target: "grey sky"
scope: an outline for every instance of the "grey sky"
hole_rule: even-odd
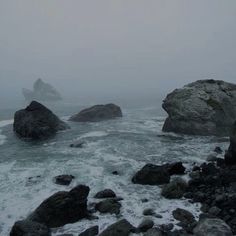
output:
[[[34,80],[40,77],[49,82],[53,83],[62,93],[86,99],[91,95],[93,99],[100,96],[113,99],[125,96],[135,97],[140,96],[161,96],[174,88],[198,79],[211,78],[236,82],[236,0],[92,0],[0,0],[0,97],[2,101],[7,100],[13,95],[20,96],[22,87],[31,87]]]

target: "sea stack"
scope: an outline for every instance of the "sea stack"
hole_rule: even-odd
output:
[[[168,95],[163,102],[163,108],[168,113],[168,117],[165,122],[163,127],[163,131],[168,132],[173,132],[194,135],[210,135],[225,136],[229,135],[233,123],[234,123],[236,115],[236,84],[226,82],[219,80],[211,80],[199,80],[193,83],[188,84],[180,89],[176,89]]]

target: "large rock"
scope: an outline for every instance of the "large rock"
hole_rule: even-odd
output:
[[[71,121],[80,122],[96,122],[105,120],[112,119],[119,117],[122,117],[122,112],[120,107],[116,105],[112,104],[108,104],[106,105],[97,105],[90,108],[85,109],[81,111],[77,114],[71,117],[70,119]]]
[[[194,235],[199,236],[233,236],[232,232],[230,228],[225,222],[220,219],[215,218],[215,219],[206,218],[201,220],[200,220],[198,224],[195,228],[194,231]]]
[[[24,138],[37,140],[38,139],[44,139],[56,134],[56,132],[67,129],[69,127],[66,123],[62,121],[54,114],[47,108],[41,104],[35,101],[32,101],[29,106],[24,109],[20,110],[15,113],[14,120],[13,129],[14,127],[14,132],[20,137]]]
[[[227,152],[226,151],[225,158],[225,163],[228,165],[235,165],[236,163],[236,122],[235,122],[232,129],[230,137],[230,145]]]
[[[234,84],[216,80],[200,80],[189,84],[180,89],[177,89],[167,95],[162,105],[164,109],[169,115],[163,127],[163,131],[197,135],[228,135],[236,116],[236,85]]]
[[[123,219],[111,225],[100,234],[99,236],[129,236],[131,232],[133,232],[135,231],[135,227],[132,226],[127,220]]]
[[[151,164],[147,164],[133,176],[132,181],[132,182],[136,184],[151,185],[159,185],[167,183],[169,183],[170,179],[170,176],[168,171],[166,167],[162,166],[155,165]]]
[[[24,88],[23,87],[22,92],[24,96],[27,101],[37,100],[42,101],[55,101],[62,100],[62,98],[59,92],[51,85],[47,83],[43,82],[43,80],[41,79],[37,79],[39,80],[36,80],[33,86],[33,91]]]
[[[51,232],[49,228],[46,226],[42,224],[36,222],[25,220],[21,220],[23,221],[17,221],[12,228],[10,234],[10,236],[51,236]]]
[[[41,203],[39,207],[28,217],[28,221],[29,220],[45,224],[50,228],[63,226],[63,225],[76,222],[81,219],[88,217],[87,204],[87,198],[90,190],[88,186],[80,185],[68,192],[62,191],[56,193]]]

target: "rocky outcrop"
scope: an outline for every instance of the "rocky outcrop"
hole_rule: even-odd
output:
[[[225,163],[228,165],[236,165],[236,121],[233,126],[233,127],[230,137],[230,145],[225,155]]]
[[[220,219],[214,219],[207,218],[200,220],[198,224],[194,230],[194,235],[199,236],[233,236],[232,232],[230,228],[225,222]]]
[[[51,232],[49,228],[46,226],[42,224],[36,222],[25,220],[21,220],[23,221],[17,221],[12,228],[10,234],[10,236],[51,236]]]
[[[53,86],[49,84],[44,82],[42,79],[37,79],[39,80],[36,80],[33,86],[33,91],[24,88],[23,87],[22,92],[26,100],[29,101],[35,100],[42,101],[55,101],[62,100],[62,98],[60,94]]]
[[[114,104],[108,104],[106,105],[97,105],[90,108],[88,108],[79,112],[79,113],[75,115],[70,118],[71,121],[80,122],[95,122],[112,119],[120,117],[122,117],[122,112],[120,107]]]
[[[88,186],[80,185],[68,192],[64,191],[58,192],[53,195],[41,203],[39,207],[27,218],[28,220],[44,224],[49,228],[60,227],[66,224],[73,223],[88,216],[87,205],[87,198],[90,190]]]
[[[189,84],[180,89],[177,89],[167,95],[162,105],[164,109],[169,115],[163,127],[163,131],[168,132],[172,132],[196,135],[228,135],[236,116],[236,85],[222,81],[216,80],[200,80]]]
[[[36,140],[39,139],[45,139],[50,137],[51,136],[56,134],[56,132],[67,129],[69,127],[66,123],[62,121],[54,114],[47,108],[41,104],[35,101],[32,101],[29,106],[24,109],[17,111],[14,116],[14,123],[13,125],[14,131],[19,137],[23,138]]]

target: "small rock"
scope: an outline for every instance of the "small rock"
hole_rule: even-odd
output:
[[[194,216],[193,215],[193,214],[186,210],[179,208],[178,208],[172,212],[173,217],[177,220],[181,222],[186,224],[190,224],[194,222],[195,220]]]
[[[99,211],[101,213],[107,213],[114,214],[118,215],[120,212],[121,205],[117,200],[113,199],[107,199],[103,201],[96,204],[95,209]]]
[[[80,141],[70,144],[70,147],[77,148],[83,148],[85,143],[84,141]]]
[[[144,219],[139,225],[137,228],[139,232],[145,232],[150,229],[154,226],[154,222],[150,219]]]
[[[71,181],[75,178],[73,175],[58,175],[60,176],[56,176],[55,179],[55,183],[59,185],[70,185]]]
[[[222,154],[223,152],[224,151],[220,148],[222,147],[216,146],[214,150],[214,152],[216,152],[218,154]]]
[[[99,227],[98,226],[94,226],[90,228],[79,234],[79,236],[94,236],[98,235],[99,231]]]
[[[143,215],[147,216],[151,216],[156,214],[154,210],[152,208],[148,208],[143,211]]]
[[[172,230],[174,228],[174,224],[170,223],[168,224],[164,224],[160,225],[160,229],[164,231],[164,232],[168,232]]]
[[[116,196],[116,195],[113,190],[109,189],[105,189],[105,190],[99,192],[93,197],[98,199],[107,198],[115,198]]]
[[[117,171],[113,171],[112,174],[115,175],[119,175],[119,172]]]
[[[182,175],[184,174],[186,169],[183,165],[182,162],[177,162],[173,163],[164,165],[167,169],[170,175]]]

